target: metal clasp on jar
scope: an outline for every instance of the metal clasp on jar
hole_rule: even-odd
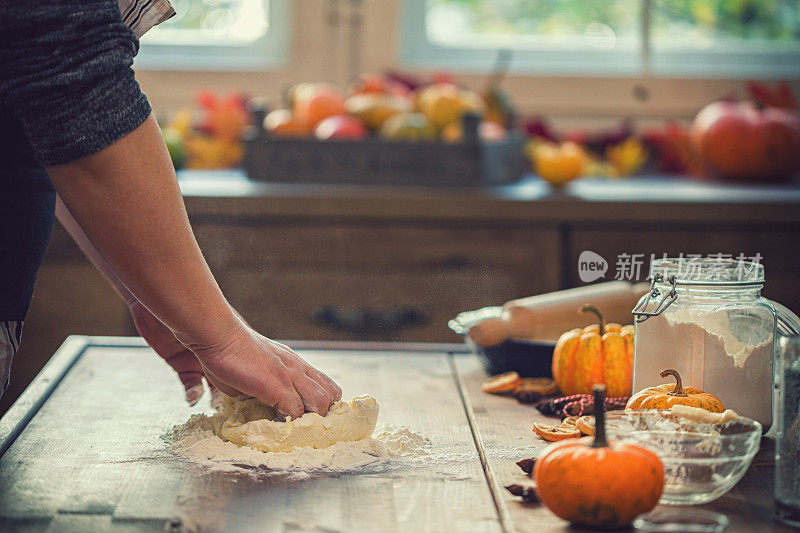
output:
[[[655,274],[652,279],[651,286],[646,298],[638,303],[632,311],[637,323],[643,322],[653,316],[657,316],[664,312],[677,298],[677,293],[676,289],[677,281],[675,275],[671,275],[667,280],[671,286],[670,290],[664,293],[657,305],[652,311],[648,312],[646,310],[651,299],[655,299],[661,296],[661,290],[656,287],[656,283],[663,282],[664,278],[662,274]]]

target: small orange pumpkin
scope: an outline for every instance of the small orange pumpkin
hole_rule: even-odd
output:
[[[663,466],[657,455],[651,451],[635,445],[616,441],[606,441],[604,408],[600,407],[595,414],[594,436],[564,441],[550,446],[536,462],[534,473],[540,500],[556,515],[575,524],[595,527],[614,528],[626,526],[638,515],[651,510],[657,503],[663,490],[664,478]],[[594,406],[604,406],[605,388],[601,383],[594,388]]]
[[[685,405],[701,408],[714,413],[721,413],[726,410],[721,401],[715,396],[693,387],[683,387],[681,377],[675,369],[667,369],[660,372],[661,377],[673,376],[676,380],[675,386],[668,384],[645,388],[631,397],[626,405],[626,409],[669,409],[674,405]]]
[[[605,383],[609,397],[627,396],[631,394],[633,373],[633,326],[623,326],[613,323],[605,324],[601,311],[593,305],[585,304],[578,310],[582,313],[591,312],[598,316],[598,324],[572,330],[565,333],[559,338],[554,351],[552,365],[552,372],[561,392],[567,395],[592,393],[592,386],[596,383]]]

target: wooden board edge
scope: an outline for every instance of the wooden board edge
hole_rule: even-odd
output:
[[[472,353],[467,345],[456,343],[425,343],[378,341],[355,341],[293,340],[277,339],[278,341],[296,350],[343,350],[360,352],[391,351],[414,352],[457,353]],[[110,336],[90,336],[85,338],[92,347],[147,347],[147,343],[140,337]]]
[[[487,458],[480,432],[465,383],[459,372],[454,358],[461,353],[447,353],[448,363],[466,414],[468,422],[480,460],[491,496],[497,512],[501,527],[505,533],[515,533],[516,529],[500,492],[502,488],[498,483]]]
[[[371,352],[383,352],[388,351],[411,352],[458,353],[472,353],[467,345],[455,343],[423,343],[370,341],[366,342],[356,341],[311,341],[289,340],[280,340],[281,343],[285,344],[295,350],[339,350]]]
[[[90,347],[148,347],[147,343],[142,337],[136,336],[86,336],[87,344],[86,348]]]
[[[30,384],[17,399],[0,420],[0,456],[1,458],[53,392],[78,359],[91,344],[89,336],[71,335],[63,343]]]

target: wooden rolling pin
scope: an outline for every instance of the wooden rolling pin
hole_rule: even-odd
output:
[[[616,322],[623,325],[632,323],[631,311],[640,297],[650,288],[648,283],[633,284],[625,281],[612,281],[524,298],[507,302],[500,317],[482,320],[469,329],[468,336],[476,343],[483,346],[493,346],[501,343],[508,339],[555,340],[564,332],[574,328],[583,327],[596,321],[595,315],[580,315],[577,310],[583,303],[592,303],[601,309],[607,322]]]

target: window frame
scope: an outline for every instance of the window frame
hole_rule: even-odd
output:
[[[266,33],[263,37],[248,43],[226,45],[170,44],[153,44],[145,42],[140,42],[140,49],[134,61],[134,68],[146,70],[195,71],[247,71],[273,69],[285,65],[290,59],[290,44],[292,20],[291,0],[268,0],[268,15],[269,25]]]
[[[740,51],[653,50],[650,33],[652,0],[640,0],[641,33],[639,50],[633,52],[577,49],[571,50],[513,50],[510,72],[523,75],[550,75],[572,77],[645,77],[711,79],[719,78],[734,79],[758,78],[765,79],[800,79],[800,43],[796,50],[781,51],[777,50],[748,52]],[[464,72],[484,73],[490,71],[496,59],[498,49],[442,46],[430,41],[426,33],[426,0],[401,0],[399,59],[403,66],[429,68],[447,68]]]

